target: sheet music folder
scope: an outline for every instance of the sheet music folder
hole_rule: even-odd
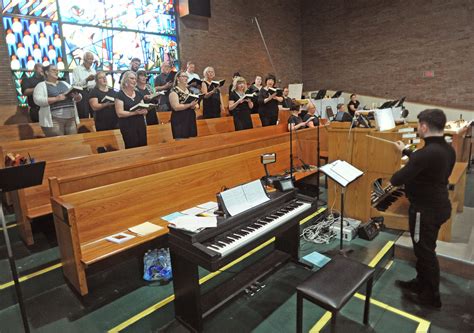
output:
[[[34,186],[42,184],[46,162],[42,161],[13,167],[7,167],[0,170],[0,189],[2,192],[6,192],[15,190]]]
[[[243,184],[219,193],[217,196],[217,200],[220,206],[220,209],[229,216],[233,216],[236,215],[270,200],[260,180],[256,180],[251,182]]]
[[[333,162],[320,167],[320,170],[330,178],[341,186],[345,187],[363,175],[363,172],[350,164],[341,160],[337,160]]]

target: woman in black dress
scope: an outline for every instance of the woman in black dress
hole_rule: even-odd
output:
[[[233,89],[230,93],[229,98],[229,110],[233,117],[234,123],[235,131],[249,129],[253,128],[251,116],[251,110],[253,107],[253,103],[251,98],[245,97],[246,87],[247,86],[246,81],[243,77],[236,77],[233,82]]]
[[[169,97],[170,105],[172,110],[171,119],[172,134],[174,139],[183,139],[197,136],[197,129],[195,109],[199,107],[198,101],[196,100],[190,103],[184,103],[191,92],[187,89],[188,74],[184,71],[179,71],[175,77],[174,85],[170,92]]]
[[[350,101],[348,104],[348,110],[351,116],[354,117],[356,111],[357,111],[360,104],[360,103],[357,99],[357,95],[355,94],[351,94],[350,97]]]
[[[276,125],[278,120],[278,110],[279,112],[278,104],[283,101],[283,97],[278,97],[276,92],[272,94],[267,90],[274,87],[276,80],[275,75],[269,74],[265,79],[265,87],[260,90],[258,99],[259,107],[259,115],[263,126],[267,126]]]
[[[98,71],[95,76],[96,85],[89,94],[89,104],[93,113],[96,131],[101,131],[114,129],[118,129],[118,118],[115,109],[114,99],[116,94],[115,91],[107,86],[107,82],[106,73],[102,71]],[[109,99],[106,98],[107,95]]]
[[[213,67],[206,67],[203,72],[204,78],[202,82],[201,91],[204,95],[203,102],[203,119],[219,118],[224,111],[222,99],[221,94],[219,87],[217,87],[210,89],[212,80],[215,78],[215,73]]]
[[[147,76],[146,71],[140,69],[137,73],[137,83],[136,90],[142,94],[144,100],[146,104],[152,102],[152,96],[153,90],[147,82]],[[150,109],[146,115],[146,125],[155,125],[159,123],[159,121],[157,116],[156,109]]]
[[[116,94],[115,101],[115,108],[119,121],[119,125],[126,149],[143,146],[147,146],[147,134],[145,118],[148,109],[140,108],[130,111],[135,106],[143,101],[143,95],[139,92],[135,90],[137,81],[136,74],[131,71],[126,71],[121,82],[121,90]]]
[[[263,88],[262,83],[262,77],[258,75],[257,75],[254,82],[248,89],[249,92],[252,93],[256,93],[256,97],[252,99],[254,105],[252,109],[252,114],[257,114],[258,112],[259,107],[258,100],[258,95],[261,89]]]

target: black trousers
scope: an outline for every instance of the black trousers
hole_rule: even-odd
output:
[[[89,91],[85,89],[83,89],[85,90],[81,93],[82,97],[81,101],[77,102],[76,105],[78,113],[79,118],[86,118],[93,117],[93,113],[91,107],[90,109],[89,100]]]
[[[39,122],[39,107],[30,107],[29,112],[29,114],[31,122],[35,122],[33,123]]]
[[[416,265],[417,279],[420,285],[426,293],[432,294],[439,293],[440,275],[440,270],[438,261],[435,250],[439,230],[442,224],[450,217],[451,211],[450,205],[444,208],[430,209],[416,207],[412,204],[409,208],[409,227],[415,255],[417,259]],[[414,237],[415,233],[416,215],[420,211],[420,224],[419,241],[415,242]]]
[[[147,132],[146,128],[145,119],[143,115],[139,115],[126,118],[119,118],[119,123],[120,131],[122,135],[126,149],[131,148],[143,146],[147,146]]]

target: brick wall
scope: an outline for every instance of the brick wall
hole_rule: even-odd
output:
[[[474,38],[473,34],[474,10],[474,2],[455,0],[344,0],[322,1],[303,0],[302,9],[304,16],[302,25],[303,39],[303,78],[305,91],[324,88],[391,98],[405,96],[411,101],[462,108],[473,109],[474,95]],[[425,71],[434,71],[434,78],[422,77]]]
[[[275,0],[257,1],[235,0],[211,0],[211,19],[202,21],[190,19],[186,17],[180,20],[180,41],[181,59],[184,65],[189,59],[195,61],[198,74],[202,76],[202,72],[205,67],[210,65],[215,68],[217,78],[224,79],[229,83],[233,73],[237,71],[251,83],[256,74],[265,75],[273,70],[255,22],[251,19],[256,16],[276,69],[277,80],[281,79],[281,85],[297,82],[301,82],[302,76],[301,20],[300,1],[281,1]]]

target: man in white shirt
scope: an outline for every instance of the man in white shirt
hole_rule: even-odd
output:
[[[190,61],[187,62],[187,67],[186,72],[188,76],[188,83],[195,78],[200,80],[199,74],[195,73],[195,66],[194,62]],[[199,94],[200,92],[200,85],[194,83],[188,87],[191,92],[195,94]]]
[[[77,86],[83,87],[84,90],[82,94],[83,98],[77,105],[78,113],[80,118],[89,118],[90,114],[92,117],[92,112],[89,105],[89,100],[88,95],[90,90],[92,90],[95,86],[95,78],[96,72],[92,65],[94,61],[94,55],[90,52],[85,52],[83,58],[83,64],[77,67],[73,70],[72,79],[72,85]]]

